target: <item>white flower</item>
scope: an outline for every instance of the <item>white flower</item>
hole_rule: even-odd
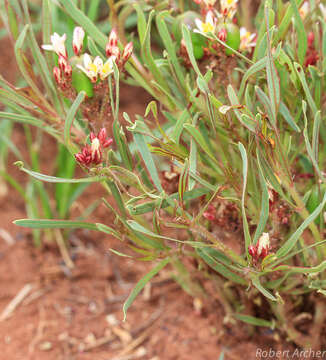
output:
[[[75,27],[73,33],[73,43],[72,41],[73,49],[74,53],[78,56],[81,51],[83,46],[83,42],[85,34],[85,33],[82,27]]]
[[[85,53],[83,57],[83,65],[78,65],[76,66],[80,69],[90,78],[92,82],[96,82],[98,77],[99,72],[103,65],[103,63],[102,59],[98,56],[92,62],[92,59],[89,54]]]
[[[216,25],[213,13],[210,11],[208,11],[206,17],[205,22],[203,22],[199,19],[195,19],[195,22],[198,29],[195,29],[194,32],[205,33],[213,32],[215,31],[215,27]]]
[[[223,17],[227,17],[231,20],[234,16],[236,12],[237,8],[237,4],[238,0],[220,0],[221,10],[221,16]]]
[[[254,33],[250,33],[245,27],[241,27],[240,30],[240,50],[242,50],[244,51],[256,46],[256,42],[255,40],[256,34]]]
[[[267,253],[269,249],[270,245],[269,233],[263,233],[261,237],[259,239],[257,245],[257,255],[259,256],[262,254],[266,256]]]
[[[309,12],[310,8],[310,5],[308,1],[305,1],[299,10],[300,15],[302,19],[306,19],[305,18]]]
[[[55,33],[50,37],[51,41],[51,44],[47,45],[42,45],[43,50],[54,51],[58,56],[61,55],[67,58],[67,53],[65,45],[66,38],[66,34],[64,34],[61,36],[56,33]]]
[[[323,17],[325,20],[326,22],[326,6],[322,5],[324,4],[319,4],[319,7]]]
[[[101,67],[99,71],[99,73],[101,80],[103,80],[113,72],[113,62],[115,61],[115,57],[110,57]]]
[[[83,59],[83,65],[77,65],[77,67],[83,71],[91,80],[92,82],[96,82],[99,75],[101,80],[103,80],[109,75],[113,72],[113,62],[115,59],[114,57],[110,57],[103,65],[103,61],[98,55],[92,62],[92,59],[89,54],[85,53]]]

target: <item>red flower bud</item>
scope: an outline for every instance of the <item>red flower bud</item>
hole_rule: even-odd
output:
[[[73,34],[73,50],[75,54],[76,55],[78,56],[79,55],[81,51],[83,46],[83,42],[85,34],[83,28],[79,27],[75,27]]]
[[[65,77],[70,78],[72,75],[72,68],[68,63],[65,69],[65,72],[64,73]]]
[[[111,34],[110,32],[108,43],[110,47],[114,47],[117,46],[118,42],[118,37],[116,29],[114,29],[116,28],[112,29]]]
[[[226,40],[227,36],[227,32],[225,28],[223,28],[218,32],[218,36],[219,40],[223,41],[224,43]]]
[[[256,246],[252,245],[251,244],[248,248],[248,251],[250,255],[254,258],[256,258],[257,254],[257,250]]]
[[[55,80],[58,85],[61,83],[62,77],[61,71],[58,67],[54,67],[53,69],[53,73]]]
[[[60,54],[58,58],[58,63],[59,67],[64,74],[65,72],[65,70],[68,64],[67,60],[68,59]]]
[[[107,133],[105,128],[102,128],[96,136],[95,133],[91,132],[89,138],[92,145],[86,145],[83,149],[81,153],[75,154],[75,157],[77,161],[86,166],[90,165],[92,163],[96,165],[100,164],[102,161],[102,149],[107,147],[113,143],[113,139],[107,137]]]
[[[310,31],[307,38],[308,42],[308,46],[311,47],[314,45],[314,34],[311,30],[311,33]]]
[[[122,55],[123,62],[126,62],[128,60],[132,53],[133,49],[133,44],[134,43],[130,42],[125,46],[123,53],[123,57]]]
[[[118,38],[117,33],[115,29],[113,29],[110,34],[109,37],[108,42],[106,46],[106,54],[108,57],[112,56],[121,57],[120,56],[120,51],[118,47]],[[117,54],[119,51],[119,55],[117,56]]]

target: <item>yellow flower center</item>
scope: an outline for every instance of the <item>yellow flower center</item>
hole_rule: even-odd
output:
[[[97,66],[93,63],[92,63],[90,64],[89,65],[88,70],[92,72],[97,73],[98,71],[98,70]]]
[[[107,63],[102,67],[102,73],[104,74],[108,74],[111,70],[110,65],[111,64]]]
[[[213,32],[214,30],[214,26],[210,23],[203,23],[202,26],[202,30],[204,33]]]

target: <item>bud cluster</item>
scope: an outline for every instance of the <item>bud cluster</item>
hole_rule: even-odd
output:
[[[107,45],[105,50],[108,57],[114,57],[115,61],[119,68],[123,68],[126,62],[127,62],[131,55],[133,50],[133,43],[129,42],[124,48],[122,52],[121,52],[119,47],[118,44],[118,37],[116,29],[112,29],[111,33],[110,33]]]
[[[103,159],[102,153],[103,149],[109,147],[113,141],[112,138],[107,138],[107,133],[105,128],[102,128],[96,136],[92,131],[90,135],[90,140],[91,144],[86,144],[83,148],[81,152],[76,154],[75,155],[76,160],[81,164],[87,167],[91,165],[98,165],[102,163]]]

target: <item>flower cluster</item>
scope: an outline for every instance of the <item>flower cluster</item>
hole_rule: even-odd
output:
[[[76,160],[81,164],[87,167],[92,164],[94,165],[98,165],[103,162],[102,149],[109,147],[113,141],[112,138],[107,138],[107,133],[105,128],[102,128],[96,136],[92,131],[90,135],[90,140],[91,144],[86,144],[80,153],[75,154]]]
[[[267,233],[263,233],[261,237],[259,239],[256,245],[251,245],[248,247],[248,251],[251,256],[255,262],[259,260],[259,259],[263,259],[268,255],[270,248],[270,243],[269,234]]]
[[[218,11],[213,8],[216,1],[212,1],[196,0],[195,2],[199,4],[207,10],[203,12],[205,21],[200,20],[199,18],[195,19],[195,22],[197,29],[194,29],[194,32],[205,34],[217,32],[217,36],[221,41],[226,42],[228,33],[227,26],[225,26],[229,23],[234,22],[234,16],[237,10],[237,6],[238,0],[220,0],[220,10]],[[251,33],[245,28],[241,26],[240,33],[240,51],[247,51],[256,46],[256,33]]]
[[[119,68],[123,68],[132,53],[133,47],[132,43],[128,43],[121,54],[118,44],[117,34],[115,30],[111,31],[106,48],[106,54],[108,58],[105,62],[97,55],[94,59],[87,53],[81,54],[85,35],[83,28],[79,27],[75,27],[73,34],[72,48],[77,60],[72,63],[76,63],[76,67],[83,71],[92,82],[95,83],[100,79],[101,81],[108,77],[113,71],[113,63],[115,62]],[[65,44],[66,38],[66,34],[61,36],[55,32],[51,37],[51,44],[45,45],[41,45],[43,49],[55,52],[58,56],[58,67],[54,67],[53,71],[56,82],[62,89],[66,89],[69,85],[73,69],[69,60],[67,50]]]

